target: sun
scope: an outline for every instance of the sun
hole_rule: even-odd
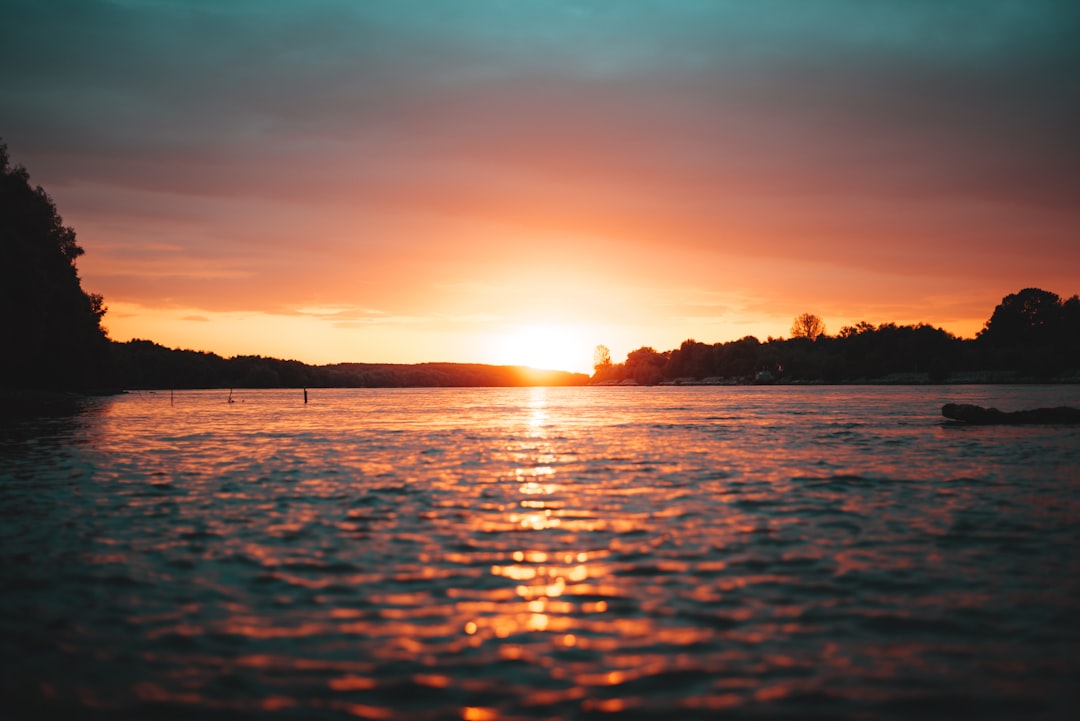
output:
[[[584,338],[581,331],[571,326],[553,324],[521,326],[497,337],[494,343],[494,363],[498,365],[513,365],[545,370],[563,370],[591,374],[592,348]]]

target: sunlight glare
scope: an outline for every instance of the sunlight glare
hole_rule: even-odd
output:
[[[528,325],[506,333],[495,340],[493,364],[523,366],[545,370],[564,370],[591,374],[591,367],[593,347],[579,330],[565,325]]]

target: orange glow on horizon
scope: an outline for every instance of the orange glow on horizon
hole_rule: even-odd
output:
[[[963,337],[973,337],[1014,283],[998,278],[943,278],[932,268],[884,267],[873,258],[844,260],[859,265],[852,274],[844,264],[779,254],[775,243],[794,228],[777,228],[773,238],[745,217],[710,245],[707,217],[695,228],[686,227],[687,241],[679,245],[662,244],[663,230],[586,221],[574,233],[572,212],[559,223],[530,226],[522,219],[454,216],[440,220],[402,219],[389,208],[367,208],[363,227],[384,240],[372,251],[354,249],[347,229],[357,226],[354,209],[292,209],[277,226],[258,224],[268,243],[266,255],[223,258],[213,263],[177,254],[183,230],[168,223],[160,243],[149,244],[138,230],[105,225],[89,210],[67,214],[88,252],[78,262],[86,290],[103,294],[109,310],[103,321],[114,340],[146,339],[171,347],[213,352],[223,356],[259,355],[318,364],[350,362],[391,363],[453,362],[514,365],[591,374],[594,347],[605,344],[616,364],[643,345],[664,352],[690,339],[709,344],[745,338],[787,337],[794,316],[811,311],[824,319],[830,334],[861,321],[904,324],[926,322]],[[254,232],[218,207],[226,199],[208,200],[221,218],[198,234],[209,245]],[[304,255],[277,252],[311,225],[320,231],[325,247]],[[389,250],[391,245],[426,248],[423,265]],[[77,190],[61,188],[58,205],[87,203]],[[881,289],[894,286],[902,277],[906,296],[883,295]],[[155,198],[136,195],[129,201],[151,203]],[[428,236],[441,239],[437,247],[428,245]],[[178,197],[185,207],[200,201]],[[256,211],[241,202],[236,211]]]
[[[115,339],[145,338],[165,345],[232,355],[263,355],[315,363],[475,362],[590,372],[594,346],[607,345],[616,363],[637,347],[672,350],[689,338],[705,343],[787,336],[793,317],[809,311],[823,318],[832,334],[850,323],[929,323],[963,337],[975,335],[1005,295],[1034,286],[1068,297],[1077,291],[1080,251],[1072,153],[1075,135],[1057,103],[1033,104],[1032,87],[1004,103],[986,89],[1001,80],[996,69],[968,89],[987,102],[982,112],[948,100],[936,83],[951,76],[950,53],[925,57],[942,73],[917,72],[899,94],[876,57],[845,74],[816,77],[821,97],[774,65],[785,53],[742,56],[741,44],[706,42],[696,30],[681,36],[686,8],[631,24],[642,37],[600,31],[597,44],[583,43],[549,11],[527,24],[546,40],[533,46],[516,24],[520,8],[491,16],[480,6],[460,13],[463,30],[509,23],[512,33],[484,33],[461,47],[487,47],[415,66],[344,43],[307,45],[318,33],[287,38],[304,52],[257,54],[275,44],[252,42],[253,55],[231,69],[312,99],[313,104],[237,102],[232,91],[207,87],[207,105],[181,103],[135,72],[115,79],[141,111],[110,102],[66,121],[89,124],[77,133],[58,122],[45,85],[23,82],[10,106],[23,128],[10,130],[11,159],[26,166],[79,236],[82,285],[112,308],[104,320]],[[414,13],[403,11],[384,39],[405,57],[440,57]],[[690,2],[720,27],[735,28],[756,12]],[[364,29],[399,12],[360,5],[336,20]],[[863,33],[876,24],[836,22],[829,29],[861,38],[844,49],[876,47]],[[336,55],[348,72],[300,71],[303,59]],[[787,24],[766,15],[744,27],[749,37]],[[60,65],[36,67],[64,88],[71,80]],[[597,11],[577,20],[599,32],[607,13]],[[694,62],[678,62],[676,37],[684,37]],[[154,3],[134,3],[124,12],[149,13]],[[567,41],[564,59],[550,51],[558,37]],[[993,47],[1011,52],[1029,45],[1019,41]],[[617,39],[628,44],[615,53],[604,44]],[[869,112],[895,103],[905,112]],[[353,76],[369,79],[358,96]],[[132,122],[150,116],[176,124]],[[72,26],[72,41],[89,39]]]
[[[661,352],[678,348],[684,340],[691,339],[708,344],[733,341],[751,334],[763,342],[769,337],[788,337],[793,316],[775,315],[758,321],[722,322],[707,318],[687,318],[658,329],[647,324],[561,323],[494,323],[482,318],[446,322],[414,320],[398,326],[373,323],[362,327],[345,326],[319,313],[220,312],[193,308],[157,308],[111,301],[104,323],[112,339],[123,342],[134,339],[150,340],[168,347],[212,352],[222,356],[257,355],[300,361],[314,365],[348,362],[395,363],[452,362],[523,366],[545,370],[564,370],[592,375],[593,350],[601,343],[609,348],[613,362],[622,362],[630,351],[647,345]],[[928,322],[961,337],[972,338],[983,326],[987,317],[949,318],[939,322],[932,319],[895,319],[882,315],[841,318],[822,312],[829,335],[835,335],[842,327],[865,320],[874,324],[893,322],[901,325]]]

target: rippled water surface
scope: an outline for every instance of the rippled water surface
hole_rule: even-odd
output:
[[[612,388],[401,390],[314,390],[306,407],[299,391],[236,391],[231,405],[222,391],[142,393],[90,401],[74,416],[7,421],[0,428],[0,646],[4,664],[0,716],[94,718],[466,719],[563,718],[1070,718],[1080,698],[1080,431],[1067,427],[964,427],[945,422],[938,413],[944,402],[970,402],[1010,409],[1080,403],[1080,388],[1074,387]]]

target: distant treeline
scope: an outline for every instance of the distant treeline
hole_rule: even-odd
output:
[[[1080,298],[1074,295],[1063,302],[1057,294],[1031,287],[1005,297],[975,339],[960,339],[942,329],[923,324],[911,326],[859,324],[842,328],[836,336],[826,336],[821,320],[807,313],[796,319],[790,339],[768,339],[765,343],[751,336],[733,342],[706,344],[687,339],[678,349],[660,352],[646,346],[630,353],[624,363],[611,363],[604,347],[600,347],[593,382],[650,384],[688,382],[877,382],[1080,381]]]
[[[532,385],[581,385],[589,381],[585,374],[556,371],[540,371],[515,366],[451,363],[392,364],[347,363],[315,366],[296,361],[254,356],[222,357],[212,353],[170,349],[146,340],[134,340],[124,343],[111,343],[107,365],[109,373],[108,384],[113,388],[140,389],[324,387],[506,387]]]
[[[964,340],[931,325],[859,324],[842,328],[836,336],[828,336],[820,319],[806,314],[797,319],[790,338],[761,341],[751,336],[730,342],[707,344],[688,339],[677,349],[661,352],[645,346],[628,354],[624,363],[599,362],[591,379],[583,374],[534,370],[520,367],[454,363],[390,364],[349,363],[315,366],[295,361],[253,356],[225,358],[212,353],[170,349],[146,340],[109,343],[98,383],[115,388],[438,387],[561,385],[633,382],[644,386],[662,383],[881,382],[1080,381],[1080,299],[1076,295],[1064,301],[1052,292],[1030,288],[1005,297],[975,339]]]

